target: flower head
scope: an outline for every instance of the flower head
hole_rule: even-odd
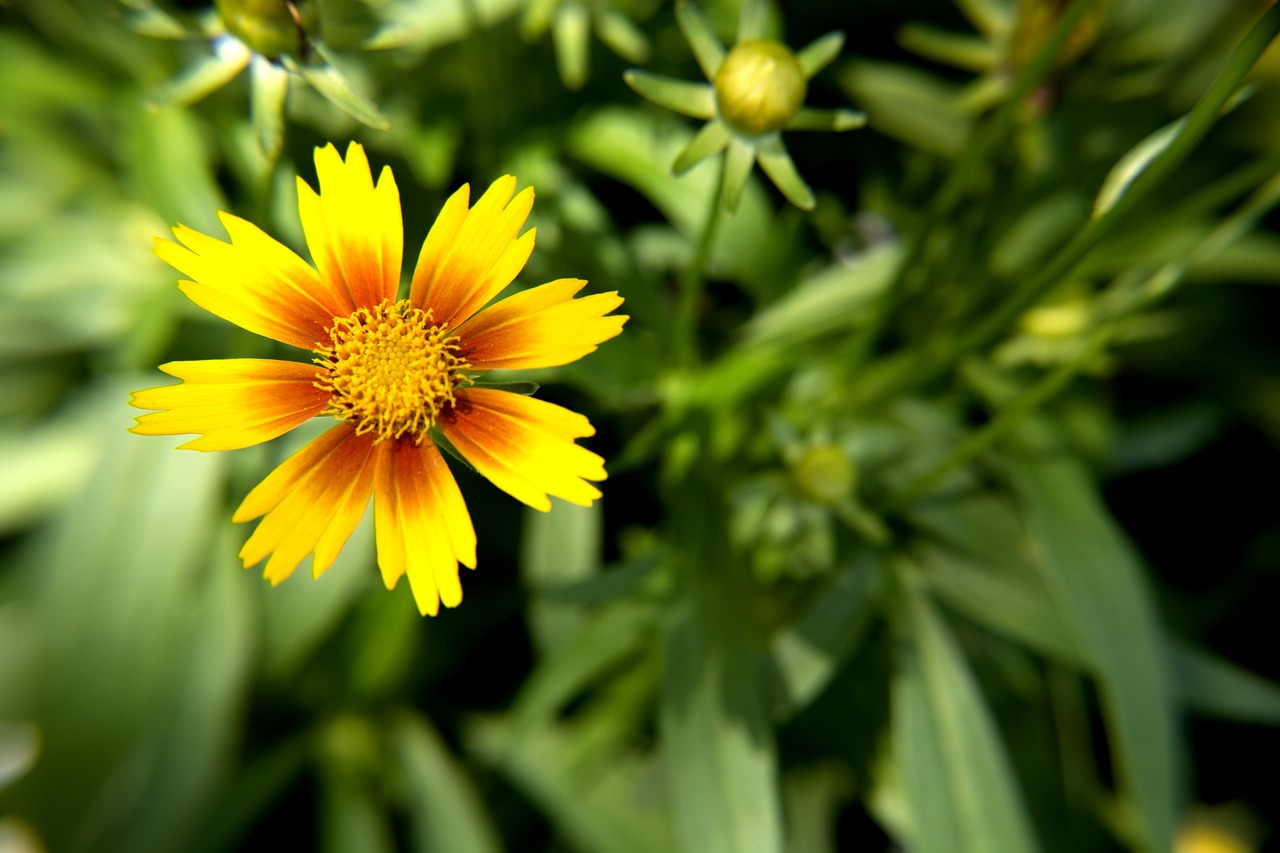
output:
[[[837,56],[844,41],[841,32],[824,36],[796,54],[779,42],[763,38],[764,14],[761,0],[747,0],[740,19],[737,42],[727,53],[694,5],[682,0],[676,6],[677,20],[709,84],[697,84],[632,70],[624,77],[630,86],[645,97],[676,112],[708,121],[678,156],[673,167],[679,175],[704,158],[727,149],[721,190],[725,208],[735,210],[753,163],[757,162],[788,200],[804,210],[814,207],[813,193],[800,176],[781,138],[781,130],[848,130],[865,125],[865,115],[851,110],[822,110],[803,107],[808,81]]]
[[[157,239],[156,254],[190,278],[179,286],[197,304],[245,329],[312,353],[311,361],[248,359],[172,362],[160,368],[183,383],[136,392],[132,405],[158,411],[140,416],[133,432],[145,435],[197,434],[182,447],[201,450],[232,450],[273,439],[315,416],[333,416],[339,423],[294,454],[251,491],[234,515],[235,522],[263,518],[239,554],[247,567],[266,559],[265,577],[275,585],[311,554],[316,577],[331,565],[372,498],[379,567],[388,589],[405,573],[422,614],[461,601],[458,562],[474,569],[476,541],[469,514],[437,444],[446,442],[495,485],[535,509],[549,510],[549,495],[586,506],[601,494],[590,482],[606,479],[602,459],[574,442],[595,432],[585,417],[553,404],[482,384],[487,370],[553,367],[576,360],[619,333],[627,317],[608,314],[623,302],[614,292],[575,298],[586,282],[563,278],[489,304],[520,272],[534,245],[535,230],[520,233],[534,200],[531,187],[515,195],[515,178],[501,177],[471,206],[466,184],[448,199],[422,246],[407,298],[399,298],[403,241],[399,193],[389,168],[374,183],[363,148],[352,142],[344,160],[331,144],[315,152],[321,193],[298,179],[300,215],[314,267],[246,220],[220,213],[229,243],[178,225],[175,241]]]

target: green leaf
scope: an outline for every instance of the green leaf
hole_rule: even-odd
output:
[[[355,90],[346,78],[333,64],[320,45],[314,45],[318,59],[302,63],[296,62],[287,56],[283,57],[287,68],[300,76],[327,100],[361,122],[377,130],[389,130],[390,123],[373,102]]]
[[[867,124],[867,117],[865,113],[846,109],[826,110],[805,107],[801,109],[785,128],[789,130],[842,132],[860,128]]]
[[[289,74],[280,66],[256,54],[251,63],[251,114],[259,146],[267,159],[273,162],[278,158],[284,139],[284,112],[289,83]]]
[[[958,87],[915,67],[867,60],[859,60],[841,67],[840,83],[855,103],[866,110],[872,127],[918,148],[951,159],[956,158],[972,130],[973,120],[959,112],[956,106]]]
[[[816,202],[812,191],[799,174],[779,134],[760,142],[757,152],[757,159],[762,169],[790,202],[803,210],[812,210]]]
[[[1104,180],[1095,201],[1092,215],[1095,219],[1113,208],[1139,176],[1184,133],[1190,120],[1188,115],[1157,130],[1145,138],[1119,159]],[[1246,89],[1235,92],[1222,107],[1219,116],[1231,111],[1251,94],[1251,90]]]
[[[726,53],[723,47],[696,6],[689,0],[677,0],[676,9],[677,22],[707,80],[714,80]]]
[[[602,502],[598,501],[587,507],[576,506],[554,498],[552,509],[546,513],[530,508],[525,510],[525,521],[521,549],[521,573],[524,584],[532,591],[584,579],[599,571],[602,551]],[[556,647],[582,623],[582,616],[578,608],[534,598],[530,604],[530,630],[538,647],[545,651]]]
[[[911,643],[894,687],[895,736],[903,741],[898,756],[915,837],[913,849],[921,851],[1035,851],[1040,849],[994,718],[953,637],[924,595],[908,580],[908,618]]]
[[[564,3],[557,8],[552,29],[558,71],[565,86],[572,90],[580,89],[586,82],[589,72],[590,11],[586,6],[578,3]]]
[[[781,850],[783,844],[775,748],[765,708],[757,655],[747,627],[742,568],[733,562],[719,496],[699,477],[682,485],[675,505],[671,540],[682,548],[677,559],[684,586],[669,615],[665,640],[663,677],[658,721],[672,813],[682,849],[704,853],[749,853]]]
[[[821,70],[831,63],[838,55],[843,46],[845,39],[844,32],[832,32],[821,37],[808,45],[797,53],[796,57],[806,78],[811,78]]]
[[[712,119],[716,112],[713,89],[708,84],[683,81],[638,70],[632,69],[624,73],[624,81],[639,94],[665,108],[681,114],[700,119]]]
[[[724,165],[722,181],[722,199],[724,208],[730,212],[736,211],[753,166],[755,151],[753,146],[734,136],[729,143]]]
[[[166,84],[157,94],[155,99],[158,105],[190,104],[200,100],[230,82],[248,66],[252,53],[244,44],[233,38],[217,39],[213,44],[213,53],[198,60]]]
[[[703,125],[701,129],[680,152],[672,166],[673,173],[679,176],[708,156],[718,153],[726,148],[730,141],[730,132],[724,124],[716,118]]]
[[[650,54],[649,42],[643,31],[633,21],[620,11],[608,6],[598,5],[595,9],[595,24],[598,37],[618,56],[629,62],[642,64],[648,62]]]
[[[925,58],[961,69],[976,72],[990,71],[996,67],[999,60],[996,45],[978,36],[952,32],[921,24],[908,24],[898,32],[898,41],[905,49]]]
[[[404,709],[394,716],[388,736],[395,764],[401,776],[405,795],[404,810],[407,815],[413,849],[426,853],[445,851],[460,853],[495,853],[502,849],[498,832],[473,782],[429,723],[415,712]]]
[[[618,853],[667,853],[675,849],[666,812],[654,798],[641,796],[646,777],[652,774],[653,768],[636,754],[620,754],[591,773],[576,772],[568,763],[575,739],[573,730],[566,727],[544,728],[521,740],[519,749],[512,749],[508,727],[497,719],[482,719],[473,723],[464,734],[469,750],[501,771],[520,791],[543,810],[558,833],[572,849],[586,853],[605,850]]]
[[[805,707],[818,696],[859,645],[877,611],[885,578],[885,568],[881,554],[868,551],[837,573],[835,578],[797,622],[774,635],[770,643],[765,663],[772,686],[771,711],[775,720],[786,720]]]
[[[1036,559],[1058,608],[1096,676],[1120,786],[1134,807],[1142,849],[1169,850],[1172,844],[1175,822],[1177,762],[1174,750],[1174,725],[1158,618],[1137,557],[1108,513],[1084,468],[1041,435],[1029,435],[1036,442],[1008,462],[1008,475],[1026,515]]]
[[[1172,666],[1172,677],[1177,694],[1188,711],[1237,722],[1280,726],[1280,685],[1198,647],[1171,639],[1167,644]]]
[[[804,279],[792,290],[772,305],[757,313],[747,324],[744,331],[744,345],[752,348],[767,343],[802,343],[854,324],[858,316],[877,294],[881,293],[893,276],[901,257],[900,251],[895,247],[882,247],[866,252],[856,264],[839,264],[825,268]]]

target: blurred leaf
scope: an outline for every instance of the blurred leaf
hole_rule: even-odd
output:
[[[322,783],[321,804],[319,819],[319,848],[322,853],[348,853],[355,850],[364,853],[394,853],[396,848],[388,817],[383,806],[369,789],[341,776],[326,777]]]
[[[725,52],[720,42],[695,4],[689,0],[676,0],[676,16],[678,25],[690,47],[706,79],[713,80],[724,58]]]
[[[744,339],[746,346],[782,342],[793,345],[856,325],[862,311],[888,284],[896,269],[902,255],[895,246],[870,250],[853,263],[831,266],[801,281],[799,285],[768,308],[757,312],[745,328]]]
[[[584,619],[576,631],[548,653],[526,679],[509,715],[511,736],[518,741],[551,724],[556,714],[602,676],[617,670],[624,661],[637,656],[647,638],[652,635],[654,618],[650,608],[622,603],[602,610],[589,619]]]
[[[532,591],[583,579],[599,571],[602,551],[602,503],[598,500],[588,507],[580,507],[555,498],[550,513],[526,508],[524,532],[521,544],[521,572],[524,583]],[[581,624],[582,618],[577,609],[534,597],[529,604],[530,629],[540,649],[547,650],[557,647]]]
[[[786,720],[805,707],[825,688],[837,671],[857,648],[878,608],[885,577],[885,568],[881,554],[867,550],[857,559],[837,572],[832,582],[794,624],[775,634],[770,643],[767,660],[772,690],[771,711],[775,720]]]
[[[1040,849],[991,711],[950,632],[919,589],[909,589],[907,600],[911,641],[894,682],[893,700],[898,767],[904,782],[912,835],[909,846],[917,851],[1033,851]]]
[[[251,63],[250,110],[259,146],[269,161],[274,161],[278,158],[284,139],[284,109],[289,86],[289,74],[281,67],[263,57],[255,55]]]
[[[180,106],[151,110],[137,122],[129,160],[131,177],[137,194],[154,208],[161,218],[163,231],[156,236],[167,236],[168,228],[180,223],[215,236],[223,231],[216,212],[229,209],[216,180],[214,154],[207,141],[203,128],[190,111]]]
[[[402,776],[407,799],[405,805],[415,849],[424,853],[431,851],[448,851],[452,853],[496,853],[501,847],[497,831],[472,781],[428,722],[413,711],[405,710],[394,716],[389,736],[392,754]]]
[[[602,604],[631,596],[647,582],[661,563],[656,556],[640,557],[595,575],[561,585],[550,586],[539,592],[549,602],[580,605]]]
[[[685,81],[633,69],[624,73],[624,81],[638,93],[656,104],[679,114],[703,120],[711,119],[716,112],[713,88],[706,83]]]
[[[649,42],[642,29],[623,13],[604,5],[597,5],[594,10],[597,35],[614,53],[628,62],[642,64],[648,62],[650,51]]]
[[[978,73],[996,68],[999,61],[997,50],[993,43],[972,34],[954,32],[920,24],[909,24],[898,32],[898,41],[905,49],[922,57],[957,68]]]
[[[838,56],[844,44],[845,38],[843,32],[834,32],[824,35],[797,52],[796,57],[806,78],[811,78],[828,65]]]
[[[685,592],[672,607],[667,625],[659,724],[669,787],[669,799],[682,849],[702,853],[738,853],[781,850],[783,844],[774,742],[763,704],[763,685],[757,680],[757,660],[748,634],[740,568],[733,565],[717,501],[705,488],[685,484],[673,508],[678,541],[695,550],[681,555]]]
[[[620,755],[590,774],[576,773],[565,762],[572,753],[573,729],[568,727],[545,728],[520,741],[519,749],[512,749],[508,728],[497,720],[478,720],[468,730],[466,740],[470,751],[502,771],[525,795],[540,806],[566,843],[582,853],[606,850],[621,853],[665,853],[674,849],[671,831],[655,787],[656,780],[652,767],[637,755]]]
[[[1280,725],[1280,685],[1198,647],[1177,640],[1167,641],[1172,663],[1172,676],[1178,696],[1189,711],[1217,718],[1252,724]]]
[[[161,88],[156,95],[156,109],[172,105],[185,105],[194,103],[223,87],[240,74],[249,64],[252,54],[248,47],[235,38],[223,36],[212,41],[213,51],[195,62]]]
[[[1136,555],[1104,508],[1096,490],[1082,466],[1052,444],[1042,429],[1027,427],[1023,439],[1034,446],[1008,461],[1008,474],[1025,512],[1037,560],[1058,608],[1088,659],[1098,682],[1108,733],[1122,791],[1130,798],[1138,821],[1139,843],[1144,849],[1167,850],[1173,844],[1176,765],[1170,692],[1166,682],[1164,653],[1155,608]]]
[[[552,31],[558,69],[564,85],[570,89],[580,89],[586,81],[589,73],[589,46],[591,13],[587,6],[574,2],[561,4],[556,10]]]
[[[0,489],[0,533],[11,533],[35,521],[48,512],[68,502],[80,493],[99,460],[101,449],[95,440],[93,425],[82,418],[69,418],[44,424],[34,430],[0,434],[0,470],[5,471],[3,485]]]
[[[836,838],[836,827],[840,809],[853,792],[853,781],[847,768],[835,762],[788,771],[783,778],[783,794],[789,831],[786,849],[789,853],[837,853]]]
[[[840,82],[855,103],[867,112],[871,127],[923,150],[951,159],[958,155],[972,128],[972,121],[957,110],[958,91],[956,87],[914,67],[866,60],[859,60],[846,66],[840,75]]]
[[[378,130],[387,130],[391,125],[372,100],[355,90],[321,47],[316,44],[315,49],[320,59],[300,63],[285,57],[286,67],[303,78],[306,82],[330,102],[364,124]]]

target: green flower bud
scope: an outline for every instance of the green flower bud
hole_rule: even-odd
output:
[[[752,135],[760,135],[779,130],[787,125],[802,108],[808,83],[796,56],[784,45],[771,41],[745,41],[738,44],[728,53],[715,76],[714,91],[721,119],[737,131]]]
[[[307,0],[221,0],[217,0],[216,9],[227,30],[255,52],[269,59],[277,59],[283,54],[299,57],[305,55],[307,48],[308,32],[314,33],[317,25],[315,5]]]
[[[819,445],[806,449],[792,469],[792,476],[800,491],[809,499],[820,504],[835,505],[840,503],[851,495],[856,485],[857,474],[854,464],[840,448],[832,445]]]

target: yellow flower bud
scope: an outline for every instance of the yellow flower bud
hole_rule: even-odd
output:
[[[805,99],[807,82],[802,69],[794,54],[784,45],[771,41],[745,41],[738,44],[729,52],[715,76],[714,89],[720,118],[735,130],[752,135],[759,135],[782,129],[798,113]]]
[[[851,495],[855,487],[857,476],[854,464],[839,447],[823,444],[806,449],[792,468],[792,475],[796,484],[804,495],[814,502],[829,505],[838,504]]]
[[[270,59],[276,59],[281,55],[301,56],[306,52],[308,32],[314,34],[317,24],[315,5],[307,0],[216,0],[217,12],[227,30],[255,52]]]

